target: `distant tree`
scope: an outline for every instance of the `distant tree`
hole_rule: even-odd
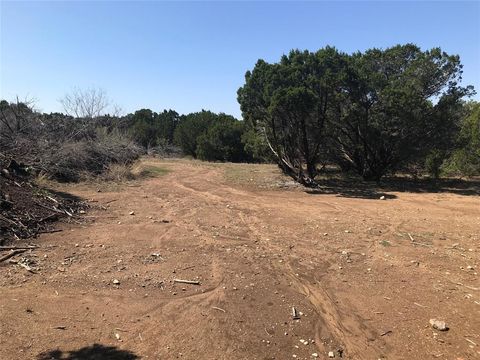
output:
[[[215,122],[208,130],[199,137],[196,153],[199,159],[210,161],[248,162],[246,161],[251,161],[251,156],[246,152],[242,141],[242,137],[244,130],[244,123],[235,119],[232,117],[221,114]]]
[[[174,133],[174,141],[176,145],[180,146],[184,154],[197,158],[197,149],[199,137],[204,134],[213,123],[218,119],[219,115],[216,114],[210,111],[202,110],[201,112],[191,113],[187,115],[182,115]]]
[[[154,122],[157,114],[153,112],[149,109],[142,109],[137,111],[133,114],[132,119],[133,124],[130,130],[130,134],[135,141],[139,144],[146,148],[156,145],[157,133]]]
[[[165,110],[160,113],[156,113],[149,109],[142,109],[135,112],[131,117],[132,125],[130,129],[130,133],[137,143],[146,148],[153,147],[160,145],[168,145],[173,143],[174,139],[174,132],[180,118],[177,112],[170,110]]]
[[[175,111],[171,110],[165,110],[162,112],[157,114],[155,121],[158,130],[157,137],[159,139],[163,139],[169,144],[173,144],[174,140],[174,136],[175,130],[178,124],[179,124],[180,118],[179,114]]]
[[[93,87],[83,90],[79,88],[74,88],[71,92],[66,94],[63,98],[59,100],[67,114],[79,118],[94,118],[104,114],[110,103],[105,90]],[[113,111],[119,111],[118,108]]]

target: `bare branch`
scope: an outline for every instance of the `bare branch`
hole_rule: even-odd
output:
[[[109,105],[109,100],[104,89],[96,88],[92,88],[83,90],[75,87],[70,93],[66,94],[63,98],[59,100],[63,107],[65,112],[69,115],[78,118],[94,118],[104,114],[105,110]]]

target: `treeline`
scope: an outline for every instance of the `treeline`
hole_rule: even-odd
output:
[[[160,149],[163,153],[175,152],[175,146],[185,155],[209,161],[221,161],[240,162],[251,161],[252,157],[245,148],[242,138],[244,131],[244,123],[231,116],[222,113],[218,114],[205,110],[185,115],[180,115],[172,110],[156,113],[145,108],[125,117],[130,124],[128,132],[137,143],[147,149]]]
[[[380,180],[383,176],[397,172],[420,173],[426,171],[435,177],[445,174],[475,175],[480,173],[480,140],[479,103],[465,101],[474,93],[473,87],[460,87],[462,67],[458,56],[449,55],[437,48],[425,51],[408,43],[383,50],[375,49],[349,54],[343,53],[332,47],[327,47],[316,52],[294,50],[282,57],[278,63],[268,63],[259,59],[253,70],[246,73],[244,86],[239,89],[238,96],[250,141],[248,145],[255,154],[273,153],[275,160],[284,171],[303,184],[315,186],[315,178],[325,165],[334,164],[345,172],[355,171],[366,180]]]
[[[46,114],[37,112],[28,104],[20,102],[10,103],[2,99],[0,103],[0,161],[5,167],[11,159],[24,164],[32,171],[60,181],[78,181],[85,178],[104,174],[114,165],[129,165],[141,155],[147,153],[165,156],[179,156],[186,155],[208,161],[230,161],[234,162],[251,161],[252,157],[245,149],[242,137],[244,130],[244,123],[231,116],[203,110],[200,112],[182,115],[172,110],[167,110],[157,113],[145,108],[124,116],[112,116],[111,115],[76,117],[59,113]]]
[[[145,153],[173,156],[185,155],[208,161],[255,162],[276,162],[285,173],[307,186],[316,186],[315,178],[325,169],[334,166],[344,172],[355,172],[366,180],[380,180],[383,176],[399,172],[436,177],[444,175],[471,176],[480,174],[480,103],[467,100],[474,92],[472,87],[460,87],[462,67],[458,56],[449,55],[437,48],[424,51],[408,43],[383,50],[375,49],[349,54],[343,53],[330,46],[315,52],[293,50],[277,63],[257,62],[253,70],[246,73],[245,83],[237,92],[244,120],[240,121],[229,115],[204,110],[184,115],[172,110],[155,111],[143,109],[124,116],[102,115],[108,104],[105,93],[97,90],[83,91],[76,90],[61,101],[66,113],[43,114],[36,111],[28,104],[20,102],[10,103],[4,100],[0,102],[0,162],[14,159],[30,166],[32,170],[61,181],[76,181],[89,174],[100,175],[116,164],[127,165]]]

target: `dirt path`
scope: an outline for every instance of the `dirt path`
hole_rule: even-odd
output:
[[[36,241],[41,247],[33,253],[41,269],[34,275],[19,267],[4,264],[0,268],[0,359],[295,359],[327,359],[329,351],[346,359],[475,359],[480,358],[480,205],[480,197],[444,193],[432,194],[390,193],[391,199],[385,200],[308,194],[298,189],[268,190],[252,185],[234,184],[226,179],[227,165],[206,165],[184,161],[159,161],[154,164],[171,170],[167,175],[140,181],[115,191],[101,192],[84,186],[68,189],[77,195],[107,206],[107,210],[95,210],[87,214],[93,223],[65,228],[63,232],[43,235]],[[446,332],[434,331],[428,323],[431,318],[445,320],[450,329]],[[174,279],[198,280],[200,285],[173,283]],[[244,172],[261,171],[265,166],[245,166]],[[292,320],[292,306],[298,310],[301,319]]]

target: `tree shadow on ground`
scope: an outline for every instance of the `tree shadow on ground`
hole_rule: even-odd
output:
[[[112,346],[106,346],[99,344],[94,344],[91,346],[84,347],[78,350],[71,351],[53,350],[37,355],[37,360],[131,360],[140,359],[140,357],[133,353],[127,350],[122,350]]]
[[[387,192],[426,193],[449,193],[467,196],[480,196],[480,180],[446,179],[432,180],[434,179],[418,179],[403,177],[390,177],[383,179],[380,183],[366,181],[356,178],[345,178],[323,179],[318,180],[319,187],[314,189],[309,189],[305,192],[315,195],[330,194],[342,197],[372,199],[379,199],[383,196],[387,199],[393,199],[398,197]]]

